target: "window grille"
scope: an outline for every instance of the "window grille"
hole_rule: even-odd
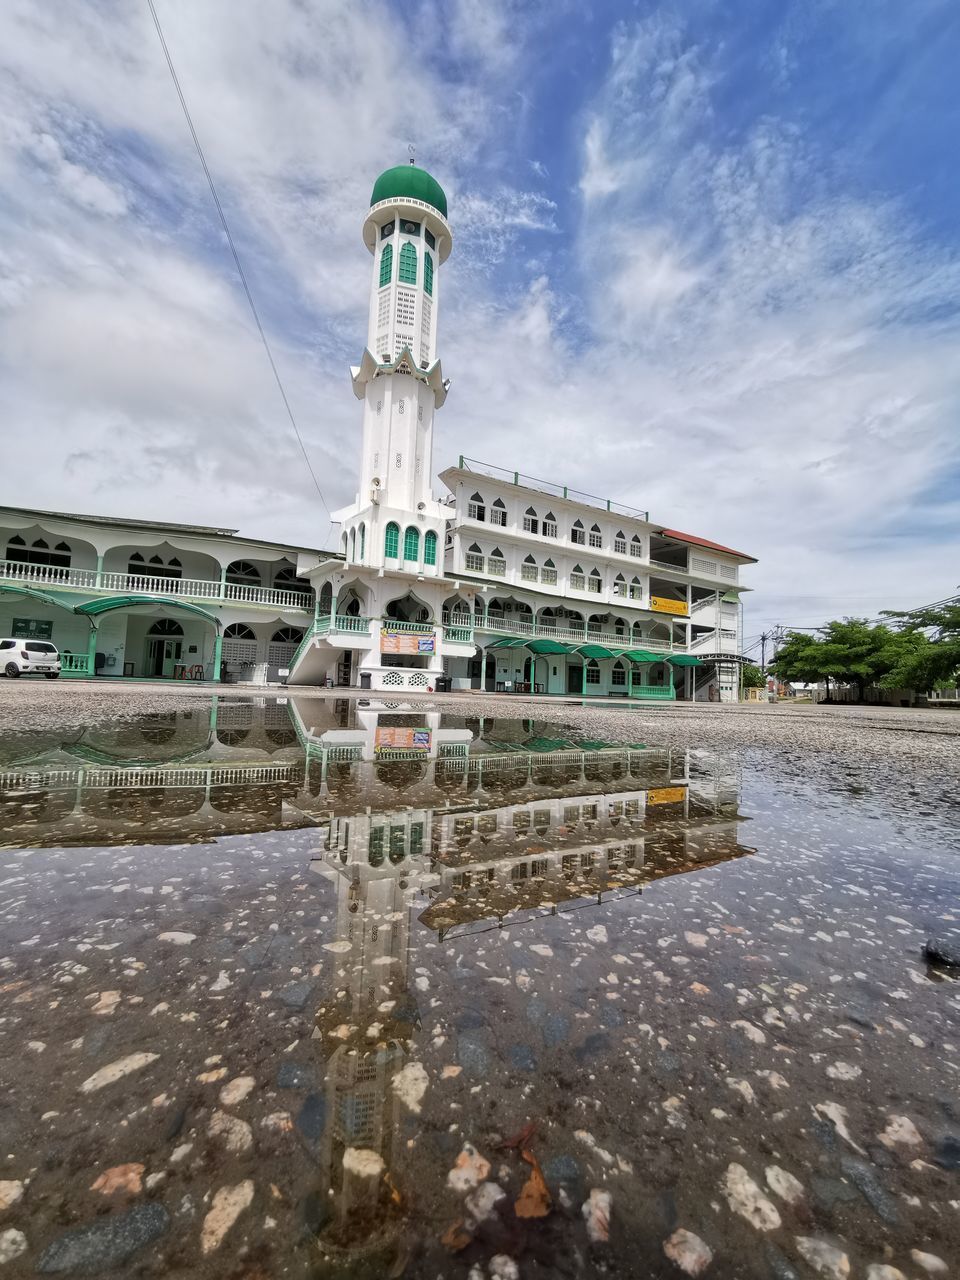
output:
[[[496,555],[493,555],[488,558],[488,572],[494,576],[505,576],[506,572],[506,560]]]
[[[390,284],[392,276],[393,246],[388,243],[382,248],[380,263],[380,275],[379,282],[380,288]]]
[[[474,572],[482,572],[484,567],[484,558],[482,554],[467,552],[465,556],[465,566],[467,570]]]
[[[545,584],[556,584],[558,579],[557,571],[555,567],[549,567],[545,566],[541,572],[541,581]]]
[[[399,268],[398,279],[400,283],[417,284],[417,251],[411,243],[407,242],[401,246],[399,258]]]
[[[588,580],[588,590],[593,593],[599,594],[602,589],[602,580],[597,570],[592,570]]]
[[[585,670],[585,680],[587,684],[600,684],[600,670],[597,661],[592,659],[587,664]]]
[[[585,545],[586,539],[585,532],[582,527],[578,527],[575,525],[571,528],[570,535],[570,539],[572,543],[579,545]]]
[[[404,540],[404,560],[416,562],[419,558],[419,532],[417,528],[413,526],[409,526],[405,531]]]
[[[433,260],[430,253],[425,252],[424,257],[424,289],[427,294],[432,296],[433,290]]]
[[[635,534],[631,541],[630,548],[630,555],[636,558],[642,558],[643,554],[643,545],[641,539]]]
[[[386,525],[384,543],[384,553],[386,558],[395,559],[398,557],[399,549],[399,527],[395,522],[391,522]]]
[[[491,505],[490,517],[491,523],[500,526],[506,526],[507,520],[507,514],[504,504],[498,499]]]
[[[612,686],[624,687],[626,683],[626,670],[618,663],[612,668],[611,679]]]
[[[622,534],[618,533],[614,540],[614,552],[618,554],[627,554],[627,543],[625,538]]]
[[[430,530],[426,532],[424,539],[424,565],[436,565],[437,547],[437,536],[434,531]]]
[[[602,536],[600,532],[593,530],[589,534],[589,544],[591,547],[598,548],[602,547]]]
[[[536,582],[538,579],[538,569],[535,563],[528,563],[524,562],[521,566],[521,578],[526,581],[531,581]]]
[[[572,572],[570,576],[570,584],[571,590],[580,591],[585,590],[586,580],[585,575],[581,572]]]

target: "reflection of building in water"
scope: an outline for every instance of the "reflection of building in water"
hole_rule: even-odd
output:
[[[403,1134],[393,1082],[415,1059],[412,1045],[420,1024],[411,971],[417,922],[441,937],[466,939],[472,931],[517,924],[536,915],[591,908],[641,889],[656,879],[721,863],[753,852],[738,842],[738,777],[730,763],[711,753],[609,747],[595,743],[585,750],[539,738],[524,752],[520,741],[472,739],[469,753],[445,754],[459,740],[437,736],[439,726],[420,713],[405,724],[405,712],[358,715],[355,740],[346,740],[342,730],[318,735],[317,797],[329,803],[322,850],[311,868],[334,883],[337,900],[336,975],[316,1016],[314,1035],[324,1064],[327,1124],[321,1154],[322,1194],[332,1192],[335,1209],[326,1244],[374,1248],[391,1226]],[[416,779],[397,788],[380,751],[375,729],[419,727],[433,735],[421,759],[389,762],[404,769],[416,763]],[[350,770],[351,787],[330,786],[333,764]],[[411,785],[419,798],[409,805]]]
[[[304,773],[304,752],[287,708],[272,701],[225,702],[215,698],[208,707],[151,714],[132,721],[90,726],[69,736],[39,735],[29,756],[0,769],[0,817],[4,844],[109,844],[168,839],[197,840],[224,834],[302,826],[311,821],[290,806],[292,798],[301,790]]]
[[[412,904],[422,887],[424,869],[421,859],[401,871],[391,863],[373,865],[366,859],[316,858],[311,867],[334,883],[336,895],[336,976],[329,982],[324,1004],[318,1009],[313,1033],[324,1065],[327,1120],[320,1157],[324,1195],[333,1191],[335,1211],[330,1234],[341,1243],[382,1237],[393,1202],[391,1194],[401,1138],[400,1102],[390,1084],[408,1059],[412,1039],[420,1027],[420,1015],[409,975]],[[375,1153],[382,1165],[345,1159],[350,1149]]]

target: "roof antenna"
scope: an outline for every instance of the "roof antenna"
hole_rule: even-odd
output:
[[[416,149],[414,144],[408,144],[409,162],[411,165],[415,165],[415,151]]]

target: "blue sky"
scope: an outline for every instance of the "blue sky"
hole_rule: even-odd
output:
[[[378,171],[406,158],[408,142],[447,189],[456,247],[443,272],[439,349],[453,390],[436,424],[435,469],[466,453],[649,509],[657,520],[754,553],[746,631],[919,603],[953,592],[960,577],[958,166],[960,10],[946,2],[577,5],[466,0],[372,3],[155,0],[327,503],[334,508],[352,497],[360,419],[345,369],[361,352],[370,265],[358,231]],[[331,531],[298,452],[232,269],[145,4],[11,0],[0,9],[0,404],[6,430],[2,498],[25,505],[233,525],[252,535],[324,543]]]

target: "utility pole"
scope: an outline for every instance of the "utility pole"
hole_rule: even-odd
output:
[[[761,670],[765,675],[766,671],[766,645],[768,637],[768,632],[761,633]]]

